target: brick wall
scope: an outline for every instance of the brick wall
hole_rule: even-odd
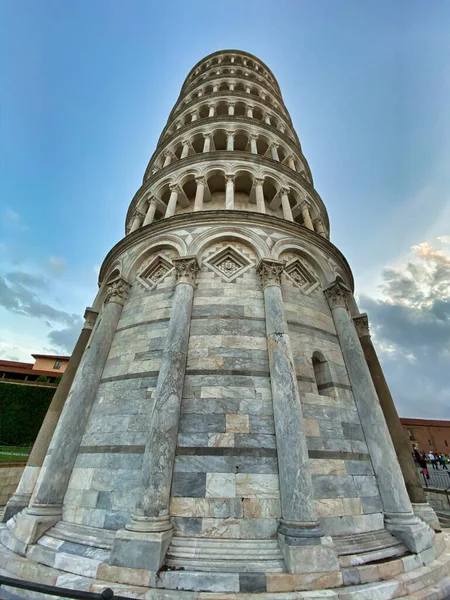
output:
[[[25,467],[25,463],[0,463],[0,507],[5,506],[8,500],[15,491],[20,480],[22,474]]]

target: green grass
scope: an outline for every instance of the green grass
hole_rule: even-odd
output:
[[[0,446],[0,462],[7,462],[26,461],[31,451],[31,447],[15,446]]]

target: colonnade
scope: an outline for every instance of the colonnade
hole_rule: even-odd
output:
[[[175,214],[180,197],[185,194],[179,185],[175,183],[169,185],[170,195],[167,205],[153,196],[149,196],[147,207],[144,212],[142,208],[136,209],[131,222],[129,233],[132,233],[141,227],[152,223],[155,218],[157,206],[164,210],[164,218],[169,218]],[[327,237],[326,227],[322,217],[312,218],[312,210],[308,201],[303,200],[296,204],[294,209],[291,205],[290,196],[291,191],[289,186],[283,186],[278,192],[282,210],[283,218],[294,223],[294,213],[301,213],[304,226],[308,229],[316,232],[323,237]],[[224,209],[233,211],[235,207],[235,174],[225,174],[225,198]],[[208,184],[205,176],[195,177],[196,187],[194,202],[194,212],[204,210],[204,199]],[[255,194],[257,213],[266,214],[266,201],[264,195],[264,178],[254,178],[253,185]]]

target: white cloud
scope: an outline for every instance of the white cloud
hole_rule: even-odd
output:
[[[59,257],[51,256],[48,261],[48,265],[53,274],[59,277],[60,276],[64,273],[67,267],[67,262],[63,257]]]

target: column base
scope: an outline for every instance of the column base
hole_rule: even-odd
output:
[[[439,532],[443,530],[439,522],[439,520],[434,510],[429,503],[412,503],[414,515],[429,525],[434,531]]]
[[[171,541],[173,533],[172,529],[161,532],[145,532],[131,531],[127,529],[122,529],[117,532],[112,548],[109,563],[112,566],[125,567],[137,569],[142,569],[154,572],[157,572],[163,565],[166,553]]]
[[[1,522],[5,523],[15,515],[28,507],[31,498],[31,494],[14,494],[8,501],[4,510]]]
[[[407,549],[416,554],[433,547],[435,533],[430,526],[416,516],[412,513],[385,513],[385,527],[394,535],[403,542]]]
[[[62,507],[54,505],[36,505],[28,508],[20,513],[15,520],[11,532],[15,539],[26,545],[34,544],[42,535],[62,518]]]
[[[285,561],[286,569],[289,573],[324,573],[340,570],[337,554],[332,539],[328,536],[324,536],[317,523],[302,523],[288,522],[281,520],[278,532],[278,541]]]

